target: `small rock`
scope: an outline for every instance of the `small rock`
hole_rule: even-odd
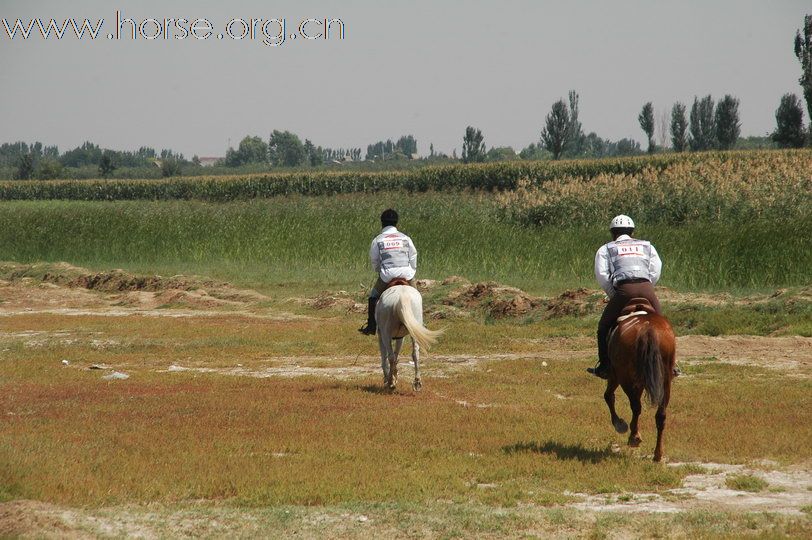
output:
[[[113,373],[103,376],[102,379],[107,380],[121,380],[128,379],[129,375],[125,373],[114,371]]]
[[[90,365],[88,369],[93,370],[101,370],[108,369],[107,366],[96,364],[92,364],[94,365]]]
[[[547,365],[548,365],[546,361],[542,361],[542,365],[543,367],[547,367]]]
[[[67,359],[63,359],[61,362],[62,364],[66,366],[69,365],[69,361]]]
[[[362,515],[357,518],[357,520],[360,522],[365,522],[369,521],[369,518],[366,516]]]

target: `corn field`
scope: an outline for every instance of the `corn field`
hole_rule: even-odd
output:
[[[672,179],[675,174],[691,178],[685,189],[696,191],[705,180],[715,181],[717,174],[734,173],[750,181],[761,182],[755,175],[776,167],[793,177],[783,178],[788,182],[801,182],[808,192],[809,172],[812,168],[812,151],[749,151],[736,152],[689,154],[672,154],[614,159],[549,162],[509,162],[431,167],[400,171],[372,172],[357,171],[341,172],[304,172],[231,176],[178,177],[160,180],[87,180],[11,181],[0,182],[0,200],[197,200],[220,202],[298,194],[311,196],[390,191],[418,192],[475,190],[482,191],[519,191],[523,193],[529,188],[544,188],[544,192],[561,192],[560,200],[581,196],[579,190],[591,195],[590,186],[606,184],[609,192],[631,181],[635,185],[645,184],[652,178]],[[673,188],[676,195],[685,187],[680,185]]]
[[[752,155],[742,155],[740,159],[730,159],[717,155],[708,155],[702,158],[676,161],[664,167],[647,167],[635,174],[604,172],[589,178],[567,175],[540,184],[532,178],[521,178],[516,189],[498,194],[497,199],[503,215],[523,223],[545,226],[564,223],[587,224],[607,221],[614,215],[624,212],[645,223],[673,224],[726,221],[730,223],[768,219],[809,218],[812,207],[812,154],[808,152],[759,152]]]

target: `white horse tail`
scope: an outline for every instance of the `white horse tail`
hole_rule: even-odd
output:
[[[415,315],[415,307],[418,311],[422,311],[422,305],[415,306],[413,302],[413,296],[408,288],[403,287],[399,300],[399,314],[402,322],[414,340],[422,349],[429,350],[443,332],[443,330],[429,330],[419,321]]]

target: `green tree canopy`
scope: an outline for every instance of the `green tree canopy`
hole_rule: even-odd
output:
[[[691,109],[689,126],[690,134],[689,144],[692,151],[698,151],[709,150],[715,147],[716,128],[715,124],[714,107],[714,101],[711,94],[699,100],[696,96]]]
[[[22,180],[27,180],[31,178],[34,173],[35,161],[34,154],[29,152],[19,156],[15,178]]]
[[[671,115],[671,123],[670,127],[672,147],[677,152],[682,152],[686,150],[688,144],[687,137],[687,130],[686,107],[683,103],[678,102],[673,105]]]
[[[655,149],[654,137],[654,110],[651,102],[647,102],[643,107],[638,117],[639,124],[648,137],[648,152],[653,153]]]
[[[738,110],[739,100],[728,94],[723,97],[716,106],[715,116],[716,136],[716,141],[719,148],[724,150],[732,148],[735,144],[740,134],[740,124]]]
[[[273,165],[278,166],[295,167],[305,162],[306,155],[304,145],[296,134],[286,131],[282,132],[274,129],[270,137],[268,147],[270,160]]]
[[[775,113],[776,121],[776,130],[772,133],[771,137],[781,148],[798,148],[803,146],[806,138],[803,125],[803,108],[800,99],[794,94],[788,93],[783,96],[779,106]]]
[[[505,147],[493,147],[487,152],[486,157],[486,161],[508,161],[517,160],[518,156],[512,147],[507,146]]]
[[[807,112],[811,120],[812,118],[812,15],[807,15],[804,17],[803,30],[803,35],[800,30],[796,34],[794,46],[794,52],[801,64],[802,70],[802,74],[799,80],[807,106]],[[812,144],[812,132],[810,130],[810,144]],[[810,121],[810,129],[812,130],[812,121]]]
[[[486,154],[486,147],[484,143],[484,137],[481,131],[471,126],[468,126],[463,140],[462,155],[463,162],[467,163],[484,161]]]
[[[104,178],[108,177],[116,168],[113,158],[112,152],[105,150],[102,155],[100,159],[99,166],[99,174]]]
[[[559,159],[562,153],[567,147],[569,140],[571,123],[569,111],[565,101],[562,99],[553,104],[550,112],[545,119],[545,126],[541,133],[541,142],[548,151],[552,153],[554,159]]]

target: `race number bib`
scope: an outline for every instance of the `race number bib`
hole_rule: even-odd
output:
[[[403,239],[398,238],[393,239],[385,239],[382,243],[382,249],[385,251],[398,250],[403,249],[404,245]]]
[[[616,245],[617,255],[621,257],[624,256],[629,256],[644,257],[646,256],[644,245],[640,244],[626,244],[622,245]]]

